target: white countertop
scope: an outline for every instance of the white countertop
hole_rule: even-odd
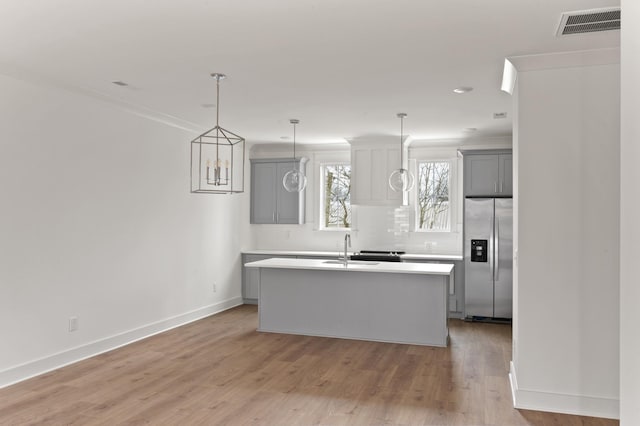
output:
[[[243,250],[241,254],[262,255],[285,256],[307,256],[330,257],[337,257],[339,254],[339,250],[331,251],[315,251],[293,250]]]
[[[255,268],[297,269],[336,271],[359,272],[378,272],[391,273],[414,274],[443,275],[450,275],[454,267],[453,264],[412,263],[408,262],[387,262],[349,261],[347,268],[343,263],[334,260],[314,259],[280,258],[272,258],[268,259],[246,263],[244,267]]]
[[[400,256],[403,261],[412,260],[435,260],[456,261],[461,261],[464,259],[462,255],[444,254],[420,254],[408,253]]]
[[[312,251],[290,250],[243,250],[242,254],[282,256],[304,256],[327,257],[337,258],[339,254],[339,250],[331,251]],[[408,253],[400,256],[403,261],[412,260],[433,260],[438,261],[442,260],[447,261],[463,261],[463,255],[445,254],[426,254]]]

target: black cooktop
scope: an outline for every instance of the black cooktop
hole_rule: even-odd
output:
[[[363,250],[350,256],[351,261],[352,260],[381,261],[386,262],[401,262],[400,254],[401,255],[406,253],[403,251],[383,251],[367,250]]]

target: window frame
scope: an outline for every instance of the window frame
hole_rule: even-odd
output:
[[[411,202],[413,206],[412,212],[413,216],[413,231],[417,233],[440,234],[450,234],[458,232],[457,215],[459,202],[458,197],[457,179],[458,159],[447,156],[429,156],[425,155],[412,159],[411,167],[415,177],[415,184],[411,194]],[[421,163],[438,163],[436,162],[449,163],[449,169],[448,184],[449,192],[449,230],[433,230],[420,228],[419,223],[419,214],[418,210],[419,206],[418,198],[419,192],[419,167]]]
[[[317,180],[318,184],[318,206],[316,210],[318,217],[318,230],[331,232],[334,231],[340,232],[351,231],[354,229],[354,214],[353,205],[349,204],[351,210],[350,214],[351,220],[351,227],[329,227],[325,226],[325,207],[324,203],[325,197],[325,170],[327,166],[332,166],[347,165],[351,168],[351,162],[347,160],[337,160],[333,161],[329,160],[325,160],[320,162],[319,161],[318,170],[319,179]]]

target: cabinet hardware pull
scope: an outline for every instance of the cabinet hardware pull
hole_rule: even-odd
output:
[[[276,220],[276,215],[275,210],[272,215],[272,220],[275,224]]]
[[[498,192],[497,187],[497,182],[494,182],[494,193],[497,193]]]
[[[501,180],[500,185],[500,191],[498,192],[502,193],[503,191],[503,183]]]

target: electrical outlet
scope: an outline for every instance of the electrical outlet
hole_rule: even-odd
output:
[[[214,281],[212,288],[214,293],[217,292],[217,285]]]
[[[78,328],[78,318],[77,316],[73,316],[69,318],[68,328],[69,332],[73,332],[77,330]]]

